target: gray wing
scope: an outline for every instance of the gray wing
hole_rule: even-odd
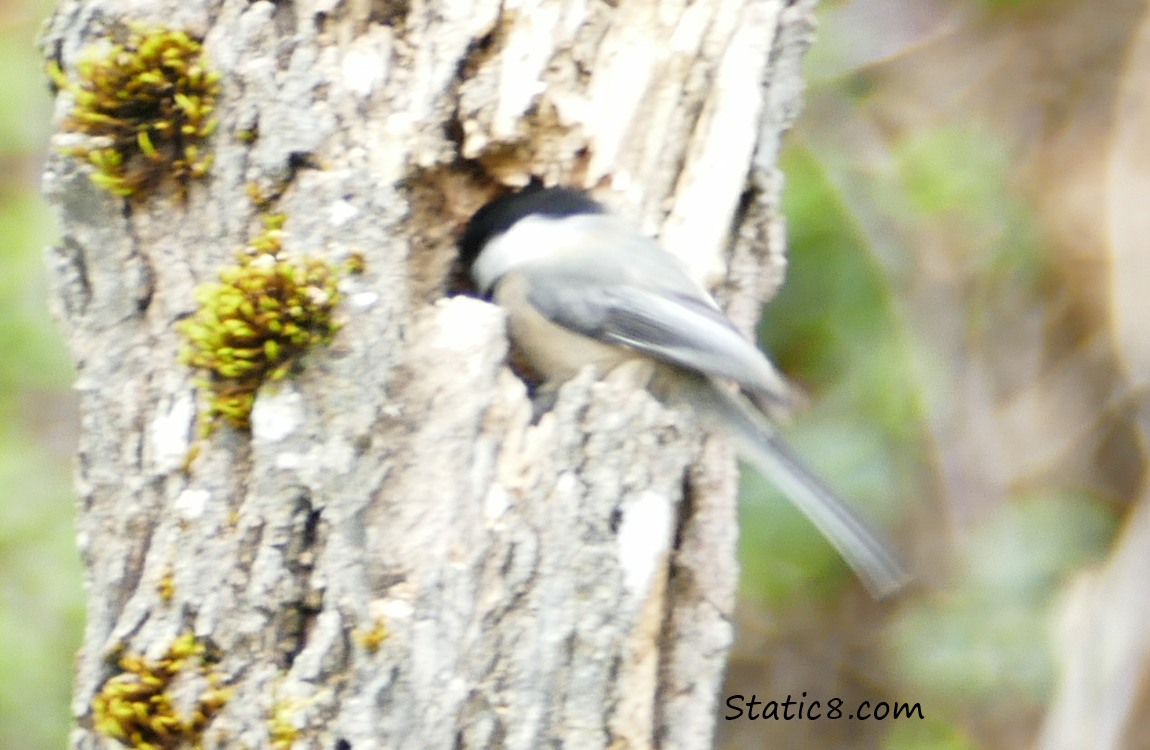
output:
[[[593,276],[587,272],[587,255],[574,252],[557,265],[553,257],[546,267],[529,264],[519,271],[529,276],[546,273],[549,279],[530,279],[529,301],[544,316],[565,328],[607,343],[628,347],[657,359],[707,375],[731,379],[757,397],[776,403],[787,400],[787,386],[768,359],[727,319],[710,296],[689,277],[677,260],[653,241],[638,234],[626,235],[621,247],[619,232],[600,238],[612,244],[610,253],[593,250],[597,268]],[[593,231],[588,238],[598,239]]]

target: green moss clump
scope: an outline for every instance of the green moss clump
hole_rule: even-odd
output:
[[[79,81],[72,82],[57,66],[48,70],[58,86],[72,94],[76,103],[63,129],[95,137],[93,143],[67,147],[64,152],[88,162],[93,168],[92,182],[118,195],[128,197],[157,184],[166,174],[172,176],[183,195],[189,179],[203,176],[211,166],[211,156],[202,152],[201,143],[211,135],[217,122],[212,116],[219,89],[219,76],[204,65],[201,43],[182,31],[132,25],[125,42],[113,45],[107,53],[89,53],[77,66]]]
[[[119,661],[121,672],[108,679],[94,698],[92,704],[95,731],[138,750],[158,750],[199,745],[199,737],[215,713],[227,703],[232,690],[222,687],[222,676],[208,667],[204,662],[205,647],[189,632],[176,639],[161,659],[152,661],[138,655],[124,655]],[[168,689],[172,681],[187,669],[193,669],[209,686],[199,694],[193,716],[183,716],[175,708]]]
[[[282,252],[282,216],[265,217],[266,230],[238,254],[238,263],[219,272],[219,282],[200,286],[195,293],[200,309],[179,326],[187,341],[181,353],[181,362],[208,373],[198,384],[212,391],[210,409],[202,423],[206,435],[220,417],[238,429],[248,429],[256,392],[263,383],[283,379],[302,355],[313,346],[329,342],[339,327],[333,315],[340,298],[335,272],[325,260],[314,258],[285,258]]]

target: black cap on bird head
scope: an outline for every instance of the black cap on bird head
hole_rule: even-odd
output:
[[[558,218],[583,214],[605,214],[606,208],[582,191],[560,187],[544,187],[534,184],[517,191],[503,194],[484,205],[473,215],[458,242],[460,258],[465,268],[469,269],[488,241],[511,228],[516,222],[530,215],[539,215]]]

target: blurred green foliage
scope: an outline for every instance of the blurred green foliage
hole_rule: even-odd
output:
[[[4,238],[5,247],[0,256],[0,349],[5,355],[0,360],[0,403],[13,404],[25,390],[67,390],[72,380],[70,358],[62,343],[61,336],[48,312],[46,282],[42,250],[52,240],[51,219],[44,204],[34,191],[7,187],[0,195],[0,237]]]
[[[5,3],[0,12],[0,90],[5,94],[0,106],[0,156],[31,161],[46,148],[51,104],[41,59],[34,45],[34,37],[40,21],[49,11],[51,4],[43,1],[27,0],[23,2]],[[17,187],[34,188],[34,183],[28,183]],[[30,169],[24,176],[32,176]]]
[[[963,245],[970,253],[963,257],[962,273],[992,287],[1003,282],[1011,285],[1016,296],[1038,300],[1037,283],[1044,273],[1044,258],[1034,234],[1034,218],[1030,209],[1006,180],[1011,168],[1010,155],[993,133],[971,125],[945,124],[895,143],[891,172],[876,184],[876,204],[908,227],[927,222],[964,237]]]
[[[1038,494],[1013,502],[979,528],[962,553],[961,572],[955,586],[929,601],[918,601],[904,610],[890,637],[891,652],[906,687],[921,699],[982,706],[1040,706],[1048,700],[1056,676],[1048,648],[1049,623],[1054,622],[1060,583],[1106,548],[1116,528],[1114,517],[1087,496]]]
[[[921,459],[918,452],[920,419],[899,326],[885,278],[842,201],[813,155],[798,145],[786,150],[782,166],[788,177],[783,209],[788,218],[790,260],[786,283],[765,310],[760,332],[763,344],[789,378],[812,397],[812,406],[786,435],[810,466],[866,513],[886,513],[893,522],[910,485],[905,469]],[[834,593],[853,576],[834,550],[779,492],[751,470],[743,472],[741,533],[742,585],[745,593],[778,603],[795,593],[816,590]],[[842,415],[853,415],[852,423],[845,423]]]
[[[1033,216],[1008,184],[1010,157],[995,136],[971,125],[948,123],[889,141],[885,157],[863,162],[792,137],[783,155],[789,260],[786,283],[765,311],[760,336],[783,370],[810,397],[811,407],[782,432],[814,469],[879,526],[904,531],[900,548],[914,550],[914,535],[934,546],[929,557],[943,572],[897,602],[882,624],[888,689],[901,700],[922,701],[928,723],[891,723],[882,747],[960,750],[982,746],[971,736],[993,724],[992,716],[1024,716],[1041,711],[1056,684],[1057,668],[1048,637],[1064,584],[1075,572],[1103,556],[1118,526],[1114,514],[1089,493],[1047,484],[1016,488],[972,511],[929,485],[929,474],[944,465],[932,443],[937,425],[962,407],[955,375],[965,367],[1003,370],[1009,383],[1012,360],[987,353],[1003,332],[1003,311],[1041,310],[1051,261],[1036,239]],[[813,611],[830,620],[839,594],[856,583],[836,553],[776,489],[748,470],[744,472],[740,543],[742,595],[765,606],[767,628],[786,634],[787,617]],[[970,512],[959,537],[933,527]],[[954,334],[951,340],[931,340],[938,329]],[[943,291],[937,299],[921,289]]]
[[[902,722],[894,725],[882,746],[882,750],[975,750],[979,747],[973,740],[965,736],[952,725],[928,717],[924,722]]]
[[[51,406],[57,402],[70,402],[69,388],[73,375],[62,339],[48,312],[43,249],[55,235],[50,216],[38,195],[38,168],[47,145],[51,107],[47,81],[33,40],[39,21],[50,11],[47,2],[6,4],[0,17],[0,158],[6,167],[0,179],[0,356],[0,747],[36,750],[65,747],[70,724],[70,699],[73,656],[79,645],[83,619],[80,565],[74,539],[71,440],[74,425],[59,425],[60,415],[72,412]]]

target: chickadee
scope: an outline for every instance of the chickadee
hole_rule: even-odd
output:
[[[474,214],[459,241],[460,257],[480,292],[494,299],[507,312],[510,337],[531,368],[552,385],[568,380],[589,364],[602,374],[631,359],[645,358],[652,366],[651,390],[667,401],[688,404],[709,428],[727,431],[742,456],[784,492],[840,553],[874,596],[881,598],[899,589],[908,578],[905,569],[834,491],[815,476],[781,439],[765,416],[788,401],[786,384],[766,356],[739,332],[710,296],[669,252],[581,191],[534,186],[493,199]],[[739,394],[723,386],[724,379],[739,385]]]

